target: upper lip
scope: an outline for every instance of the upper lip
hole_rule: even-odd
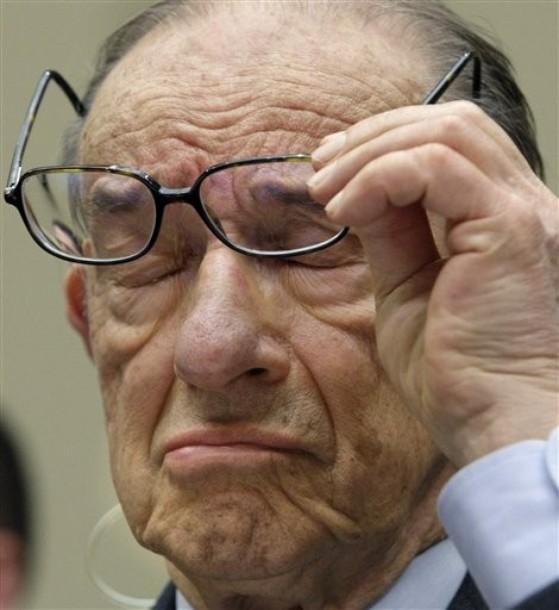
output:
[[[278,432],[262,430],[233,430],[223,429],[219,430],[205,429],[197,429],[175,435],[165,444],[164,449],[165,454],[184,447],[203,446],[214,446],[253,445],[260,448],[267,448],[271,450],[293,452],[309,452],[308,446],[299,439]]]

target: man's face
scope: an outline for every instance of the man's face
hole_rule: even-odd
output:
[[[160,241],[151,253],[133,263],[86,271],[87,310],[76,313],[97,365],[105,404],[113,474],[118,494],[134,533],[143,544],[159,552],[191,578],[258,579],[286,574],[297,577],[314,570],[359,579],[357,565],[385,564],[420,526],[427,532],[432,518],[430,493],[440,459],[422,428],[410,417],[377,362],[374,337],[375,307],[368,268],[355,236],[350,235],[323,260],[265,261],[236,254],[208,235],[183,204],[167,210]],[[393,58],[380,38],[369,43],[381,59],[374,65],[344,44],[345,37],[325,32],[318,45],[301,25],[289,29],[293,45],[279,35],[272,19],[247,14],[232,26],[195,24],[148,36],[108,78],[93,106],[82,140],[81,163],[139,167],[168,187],[187,187],[205,165],[253,155],[310,152],[322,137],[375,112],[406,103],[423,93],[412,89],[401,58]],[[164,238],[188,223],[192,240]],[[69,294],[81,283],[81,271],[73,270]],[[427,533],[418,535],[417,548],[430,542]]]

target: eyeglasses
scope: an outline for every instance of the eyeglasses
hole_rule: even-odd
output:
[[[159,237],[165,210],[175,204],[182,204],[183,214],[169,215],[163,231],[183,232],[196,240],[194,226],[203,224],[214,236],[229,248],[246,255],[276,258],[294,257],[328,248],[342,239],[350,229],[331,222],[324,212],[324,206],[312,199],[305,184],[314,173],[309,154],[289,154],[241,159],[218,164],[205,169],[189,188],[172,189],[163,186],[142,170],[113,166],[41,167],[22,173],[22,160],[32,127],[47,87],[52,80],[61,88],[80,118],[87,114],[84,106],[66,80],[56,71],[45,71],[37,85],[18,139],[4,196],[7,203],[15,206],[33,239],[47,252],[67,261],[96,265],[123,263],[137,259],[150,250]],[[473,58],[472,97],[478,99],[481,85],[481,62],[470,52],[466,52],[423,100],[423,104],[435,104]],[[190,205],[190,213],[183,208]]]

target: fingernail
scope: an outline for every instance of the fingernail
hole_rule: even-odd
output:
[[[322,143],[314,152],[312,156],[314,160],[319,162],[320,164],[324,164],[330,161],[343,147],[346,141],[346,132],[342,131],[330,135],[323,139]]]
[[[336,166],[336,162],[321,169],[311,176],[307,182],[307,185],[312,188],[315,188],[324,182],[332,173]]]

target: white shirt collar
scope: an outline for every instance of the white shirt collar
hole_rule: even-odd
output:
[[[464,563],[450,540],[445,540],[419,555],[413,560],[388,592],[380,599],[368,606],[367,610],[443,610],[447,608],[455,595],[466,574],[466,568]],[[195,610],[177,590],[176,597],[176,610]]]

